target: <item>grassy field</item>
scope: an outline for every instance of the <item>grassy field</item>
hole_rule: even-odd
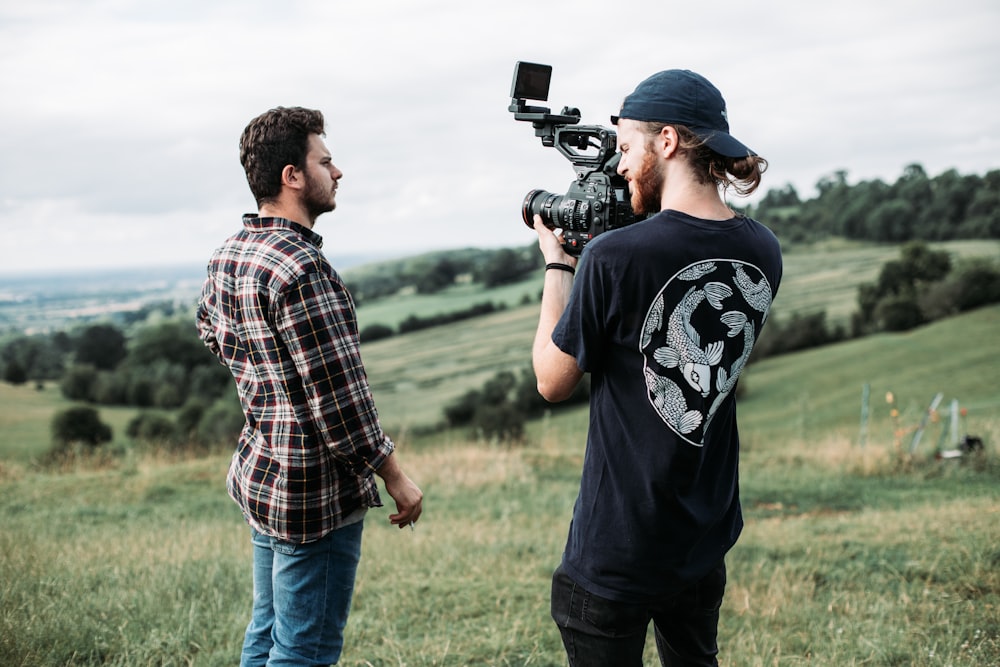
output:
[[[848,324],[851,315],[857,308],[857,287],[863,283],[875,281],[884,262],[899,258],[900,246],[864,244],[837,239],[798,247],[784,256],[785,268],[781,289],[775,308],[777,318],[825,310],[831,323]],[[525,281],[484,292],[479,285],[463,284],[436,294],[422,295],[409,293],[374,301],[359,308],[358,317],[361,328],[377,323],[395,327],[403,320],[414,314],[423,317],[465,309],[473,305],[489,301],[511,307],[521,305],[525,299],[538,300],[541,284],[541,273]],[[1000,241],[990,240],[958,241],[930,244],[931,249],[947,251],[955,261],[970,257],[990,257],[1000,260]]]
[[[752,368],[741,412],[744,443],[742,491],[747,523],[743,537],[728,559],[730,581],[720,624],[722,666],[1000,666],[1000,421],[996,377],[998,306],[901,335],[884,336],[764,361]],[[249,543],[246,528],[224,490],[226,455],[194,459],[133,451],[109,466],[78,465],[60,472],[34,469],[0,448],[0,517],[0,664],[30,667],[73,665],[231,665],[235,661],[250,605]],[[426,493],[426,513],[415,532],[390,528],[386,509],[374,511],[367,524],[359,579],[342,666],[552,666],[565,664],[557,631],[548,617],[549,576],[558,562],[578,484],[587,412],[578,408],[530,424],[526,444],[507,447],[469,441],[459,434],[399,439],[400,457]],[[962,429],[984,437],[988,450],[980,457],[937,461],[932,454],[944,425],[933,421],[915,457],[902,456],[895,441],[907,442],[930,396],[940,390],[970,408]],[[2,386],[3,428],[14,424],[27,439],[45,434],[37,419],[65,405],[56,392]],[[872,421],[866,446],[856,443],[861,382],[872,383]],[[902,409],[898,434],[881,394],[888,387]],[[651,640],[644,664],[658,665]],[[416,406],[430,392],[414,393]]]
[[[1000,305],[901,334],[887,334],[762,361],[748,368],[739,407],[743,452],[741,491],[748,525],[728,560],[729,582],[720,625],[723,667],[1000,666],[1000,322]],[[529,425],[526,441],[515,447],[468,440],[464,433],[415,434],[416,427],[437,422],[443,405],[503,369],[518,369],[528,361],[538,304],[517,306],[529,284],[510,287],[510,308],[487,317],[367,344],[363,350],[381,415],[397,439],[402,462],[426,493],[426,512],[416,532],[390,528],[386,508],[374,511],[366,524],[364,552],[342,666],[553,666],[565,664],[559,636],[548,615],[549,578],[560,557],[578,484],[587,424],[586,408],[557,412]],[[195,458],[133,449],[121,434],[135,410],[101,408],[101,418],[113,426],[120,457],[100,465],[84,462],[53,472],[31,462],[47,449],[50,416],[69,405],[54,387],[0,385],[0,665],[30,667],[75,665],[216,667],[235,663],[251,603],[248,531],[224,489],[227,454]],[[792,310],[852,303],[858,281],[870,280],[899,250],[837,246],[790,253],[779,303]],[[907,449],[932,397],[938,392],[967,409],[959,431],[983,437],[987,450],[980,456],[938,461],[933,454],[948,431],[941,411],[933,416],[913,457]],[[862,386],[869,385],[871,399],[866,441],[859,443]],[[995,254],[1000,245],[950,246],[956,253]],[[892,391],[900,417],[892,420],[884,395]],[[487,300],[472,292],[448,310]],[[645,665],[658,665],[652,641],[647,642]],[[385,313],[402,313],[402,302],[385,301]],[[418,303],[422,317],[445,302]]]
[[[51,421],[54,414],[75,404],[63,398],[57,383],[50,382],[39,388],[32,384],[15,386],[0,381],[0,472],[5,462],[9,465],[13,463],[23,464],[39,457],[49,445],[51,437]],[[136,408],[100,406],[99,411],[101,420],[111,426],[114,434],[124,434],[127,424],[137,412]],[[119,444],[125,444],[120,437]]]
[[[820,443],[777,442],[778,450],[750,451],[744,463],[745,534],[728,559],[730,581],[720,626],[723,666],[947,665],[976,667],[1000,664],[1000,530],[997,467],[925,462],[905,472],[894,469],[884,443],[864,454],[851,444],[831,438]],[[243,522],[222,489],[225,457],[186,461],[141,458],[112,469],[7,477],[0,505],[5,527],[0,536],[0,659],[3,665],[233,665],[249,608],[249,547]],[[342,666],[562,665],[562,648],[547,611],[549,575],[558,560],[575,493],[581,453],[578,443],[562,435],[577,428],[561,417],[536,426],[531,444],[517,449],[462,442],[400,452],[427,494],[427,510],[415,533],[388,527],[383,509],[369,518],[359,579]],[[649,641],[645,665],[658,664]]]
[[[465,285],[439,295],[421,296],[412,295],[386,299],[358,309],[359,325],[396,322],[415,312],[422,316],[448,311],[447,300],[454,298],[450,311],[491,299],[508,305],[507,311],[442,328],[436,328],[365,344],[363,353],[383,420],[394,429],[402,432],[440,422],[443,407],[470,389],[479,387],[499,370],[518,370],[529,363],[539,304],[520,305],[523,295],[537,294],[539,279],[507,287],[489,298]],[[898,246],[861,246],[842,241],[799,248],[785,257],[785,274],[775,306],[775,318],[782,319],[797,313],[828,312],[828,322],[846,325],[857,306],[857,285],[875,280],[883,263],[899,256]],[[900,392],[906,387],[892,377],[899,365],[909,363],[905,337],[883,337],[886,347],[893,347],[898,339],[904,347],[896,350],[892,362],[876,362],[875,373],[865,378],[870,362],[859,366],[867,371],[850,377],[836,368],[842,362],[832,361],[833,375],[816,369],[823,377],[808,380],[840,379],[822,386],[823,397],[811,391],[808,400],[825,402],[832,391],[856,411],[863,382],[872,382],[874,392],[880,379]],[[954,350],[958,358],[946,347],[935,353],[942,357],[934,360],[915,349],[912,362],[936,371],[921,374],[921,383],[913,386],[940,385],[941,389],[929,388],[930,395],[912,397],[922,407],[938,390],[947,392],[949,368],[974,370],[983,367],[984,353],[998,348],[988,335],[973,349]],[[1000,241],[935,243],[955,257],[986,256],[1000,258]],[[804,399],[797,395],[790,408],[801,409]],[[798,379],[789,377],[787,387],[795,393]],[[831,354],[853,354],[849,346]]]
[[[411,315],[426,317],[466,310],[474,306],[489,302],[501,307],[516,307],[528,301],[539,301],[541,286],[541,275],[515,283],[496,287],[487,291],[479,284],[469,283],[456,285],[439,293],[429,294],[406,293],[393,297],[380,299],[361,306],[358,310],[359,325],[362,330],[372,324],[381,324],[397,328],[401,322]]]
[[[784,275],[778,297],[775,302],[775,313],[778,318],[799,314],[826,312],[829,323],[847,325],[853,312],[857,311],[857,289],[861,284],[875,282],[884,263],[899,258],[899,247],[895,245],[881,245],[861,244],[843,240],[832,240],[794,249],[784,255]],[[982,256],[1000,259],[1000,241],[954,241],[943,243],[928,244],[932,249],[949,253],[955,261],[965,258]]]

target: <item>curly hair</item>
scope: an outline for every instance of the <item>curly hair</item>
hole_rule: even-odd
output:
[[[646,121],[639,123],[649,142],[668,125],[674,127],[678,133],[680,151],[687,156],[691,169],[699,183],[706,184],[713,183],[727,190],[731,187],[738,194],[742,196],[749,195],[757,189],[767,168],[767,160],[758,156],[750,156],[739,158],[733,158],[720,155],[707,146],[705,141],[688,128],[682,125]]]
[[[281,174],[285,166],[291,165],[299,169],[304,169],[309,136],[313,134],[325,135],[324,117],[320,111],[297,107],[276,107],[254,118],[244,130],[240,138],[240,158],[251,192],[259,205],[275,200],[281,189]]]

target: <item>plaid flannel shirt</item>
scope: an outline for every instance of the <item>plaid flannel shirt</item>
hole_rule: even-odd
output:
[[[243,219],[244,229],[227,240],[212,256],[197,313],[199,337],[233,373],[246,420],[227,477],[227,490],[254,529],[287,541],[308,542],[321,538],[359,509],[381,505],[374,474],[395,445],[382,431],[361,359],[353,299],[320,250],[323,238],[311,230],[283,218],[260,218],[248,213]]]

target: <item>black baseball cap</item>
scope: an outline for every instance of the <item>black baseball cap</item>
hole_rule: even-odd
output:
[[[729,134],[729,126],[725,102],[719,90],[704,77],[689,70],[673,69],[660,72],[649,77],[640,83],[632,93],[625,98],[621,110],[617,116],[611,116],[611,123],[617,125],[619,118],[683,125],[704,141],[715,152],[727,157],[740,158],[757,155],[753,151]]]

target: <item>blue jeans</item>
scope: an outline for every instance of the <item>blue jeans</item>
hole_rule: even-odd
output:
[[[363,522],[358,522],[334,531],[320,540],[304,544],[290,543],[252,531],[253,557],[253,613],[245,635],[240,667],[330,666],[339,660],[343,644],[343,632],[348,618],[360,554]]]
[[[716,667],[718,618],[726,582],[725,564],[721,563],[704,579],[675,595],[644,604],[631,604],[608,600],[587,591],[573,581],[560,567],[553,573],[551,613],[559,628],[571,667],[641,666],[649,620],[653,620],[657,648],[661,664],[666,667]]]

